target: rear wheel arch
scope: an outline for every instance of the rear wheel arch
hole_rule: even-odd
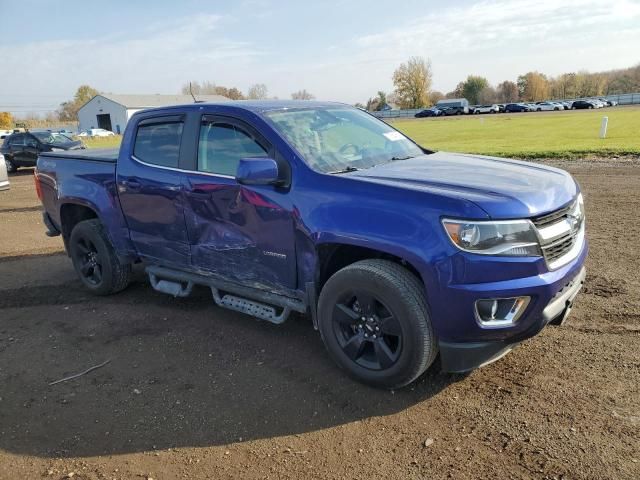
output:
[[[63,203],[60,208],[60,220],[63,237],[68,240],[74,227],[81,221],[92,219],[99,219],[97,212],[92,208],[85,205],[73,203]]]

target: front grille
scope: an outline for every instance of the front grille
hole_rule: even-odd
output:
[[[531,220],[537,228],[543,228],[550,225],[558,222],[566,218],[573,207],[573,204],[570,205],[545,215],[540,216]]]
[[[569,253],[578,241],[581,234],[583,222],[582,214],[575,202],[567,206],[547,214],[531,219],[532,222],[541,234],[541,239],[546,238],[548,240],[541,240],[541,246],[543,255],[549,268],[556,268],[567,262],[562,261],[557,263],[556,262]],[[552,238],[548,238],[550,233],[558,229],[560,228],[559,237],[556,233]],[[560,226],[554,227],[561,222],[566,229]]]
[[[543,254],[548,264],[550,264],[561,257],[568,252],[569,252],[576,242],[577,232],[573,232],[547,245],[542,245]]]

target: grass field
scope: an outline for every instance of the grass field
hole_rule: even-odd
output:
[[[640,106],[591,110],[556,112],[533,112],[529,113],[462,116],[440,118],[395,120],[391,124],[425,147],[440,150],[526,158],[568,158],[592,155],[606,156],[630,154],[640,154]],[[121,136],[82,139],[89,148],[108,148],[119,147]],[[607,138],[599,139],[600,125],[603,115],[609,118]]]
[[[123,136],[117,135],[114,136],[106,137],[86,137],[82,138],[82,142],[89,148],[115,148],[119,147]]]
[[[575,157],[589,155],[601,155],[640,154],[640,106],[557,112],[532,112],[528,113],[483,115],[422,119],[405,119],[393,121],[392,125],[402,131],[425,147],[440,150],[526,158]],[[609,119],[607,136],[604,140],[599,138],[600,123],[605,115]]]

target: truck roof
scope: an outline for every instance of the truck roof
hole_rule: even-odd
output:
[[[260,113],[268,111],[301,108],[326,108],[344,106],[350,106],[350,105],[338,102],[313,101],[307,100],[233,100],[235,101],[211,102],[201,102],[177,105],[160,107],[142,110],[142,111],[147,112],[155,110],[164,110],[176,108],[184,109],[186,107],[193,109],[197,109],[203,106],[219,106],[229,108],[233,108],[250,111],[256,113]]]

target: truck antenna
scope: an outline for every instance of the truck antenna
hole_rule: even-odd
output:
[[[198,103],[197,99],[196,98],[193,93],[192,88],[192,82],[189,82],[189,92],[193,99],[194,103]]]

